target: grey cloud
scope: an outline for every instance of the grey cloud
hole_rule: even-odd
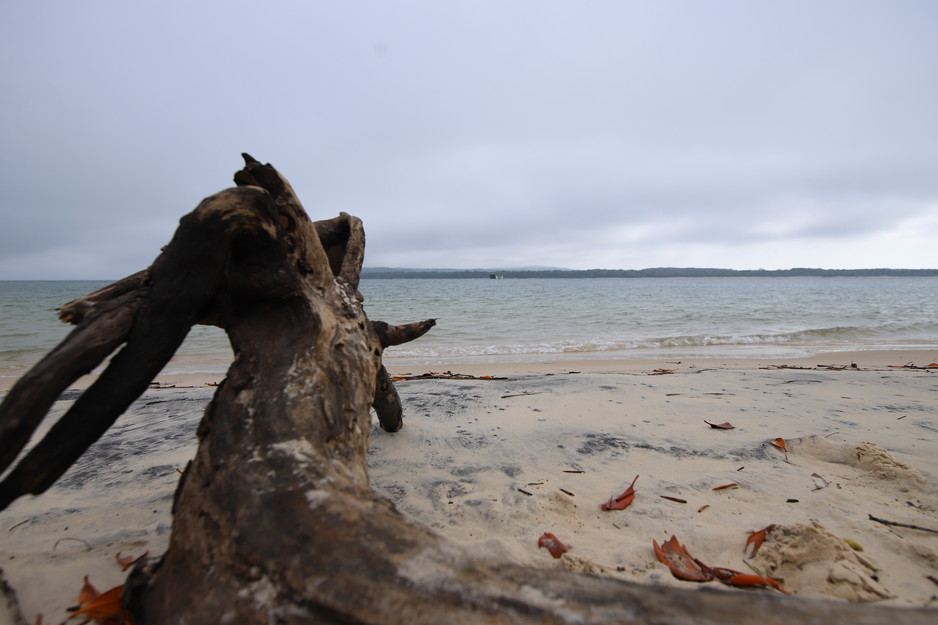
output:
[[[706,266],[751,266],[755,245],[783,265],[803,264],[810,243],[834,246],[882,233],[905,233],[904,226],[933,212],[938,201],[934,163],[938,161],[938,84],[933,79],[938,9],[932,2],[738,2],[461,3],[272,3],[261,19],[250,4],[214,1],[141,6],[123,3],[15,5],[0,26],[4,98],[0,103],[0,219],[0,278],[117,276],[146,266],[171,235],[179,217],[204,197],[230,184],[242,150],[279,167],[291,180],[314,219],[348,211],[366,220],[369,264],[480,266],[482,257],[502,257],[516,264],[647,266],[679,260]],[[881,265],[913,258],[898,241],[870,256],[836,261]],[[938,242],[925,234],[904,245],[922,245],[919,266],[935,264],[924,249]]]

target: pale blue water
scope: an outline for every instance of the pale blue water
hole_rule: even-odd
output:
[[[583,357],[596,358],[764,357],[773,358],[807,356],[825,351],[915,348],[938,350],[938,278],[924,277],[906,278],[733,278],[533,279],[496,280],[432,279],[362,280],[361,288],[369,318],[400,324],[430,317],[438,318],[438,326],[418,341],[388,349],[387,362],[431,366],[476,362],[545,360]],[[0,282],[0,376],[18,375],[56,345],[70,329],[56,319],[55,307],[106,284],[102,282]],[[222,330],[200,327],[193,330],[167,371],[223,373],[232,355]]]

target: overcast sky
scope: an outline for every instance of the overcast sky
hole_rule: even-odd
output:
[[[640,268],[661,266],[747,268],[938,268],[938,3],[930,0],[636,1],[234,1],[4,1],[0,16],[0,279],[115,279],[148,266],[171,237],[179,218],[206,196],[228,187],[245,151],[285,173],[314,220],[347,211],[365,220],[368,266],[482,268],[491,267]]]

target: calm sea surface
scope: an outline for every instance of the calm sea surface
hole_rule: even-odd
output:
[[[477,362],[542,360],[572,358],[786,357],[806,356],[823,351],[917,348],[938,349],[938,278],[849,278],[704,278],[440,280],[428,279],[362,280],[361,287],[369,317],[397,324],[437,317],[439,325],[417,341],[388,349],[385,360],[392,363],[430,366]],[[56,307],[108,283],[97,281],[0,282],[0,376],[20,375],[22,368],[34,364],[66,335],[70,327],[57,322]],[[196,327],[166,371],[224,373],[232,357],[224,332],[215,328]]]

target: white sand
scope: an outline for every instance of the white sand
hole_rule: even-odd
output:
[[[784,579],[784,586],[797,594],[899,605],[938,606],[938,547],[938,533],[884,525],[869,516],[938,530],[938,371],[891,368],[909,362],[924,365],[938,360],[935,352],[862,352],[824,355],[804,361],[764,362],[750,360],[596,361],[458,366],[454,372],[508,377],[501,380],[415,380],[397,382],[405,407],[405,429],[392,435],[375,428],[369,462],[373,488],[396,503],[402,513],[479,552],[536,566],[563,567],[648,583],[694,587],[675,579],[655,558],[651,544],[674,535],[704,563],[750,572],[749,566]],[[170,508],[178,474],[195,452],[195,427],[218,379],[191,377],[159,380],[177,387],[151,390],[46,495],[19,500],[0,514],[0,565],[7,583],[16,590],[27,623],[43,612],[47,623],[63,621],[87,574],[101,591],[124,581],[114,554],[159,554],[166,548],[171,524]],[[635,502],[624,511],[601,512],[600,504],[623,491],[637,474]],[[776,524],[755,560],[742,555],[748,532]],[[538,537],[549,530],[572,548],[557,561],[537,545]],[[778,436],[788,441],[788,454],[767,443]],[[58,400],[52,416],[60,416],[72,401]],[[733,430],[712,429],[704,421],[734,424]],[[858,369],[828,370],[815,365],[850,365]],[[715,492],[712,487],[733,482],[739,487]],[[392,366],[394,374],[425,372]],[[843,539],[855,541],[864,551],[854,551]],[[661,494],[684,499],[686,504],[663,499]],[[674,369],[673,373],[654,375],[654,369]],[[808,369],[772,368],[784,364]],[[7,617],[0,601],[0,623]]]

